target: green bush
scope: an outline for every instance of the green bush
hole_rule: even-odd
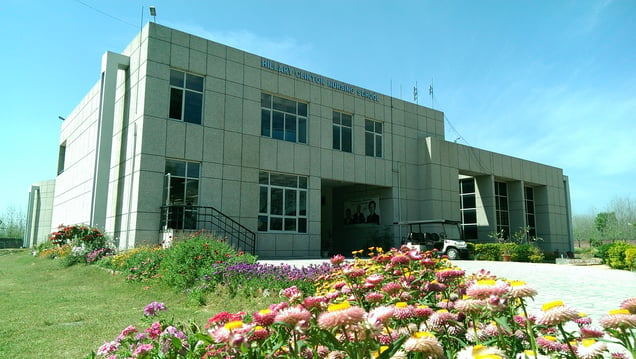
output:
[[[157,278],[159,277],[159,270],[163,257],[163,250],[159,247],[143,246],[131,249],[111,257],[104,258],[99,261],[99,265],[105,267],[118,271],[126,275],[126,279],[132,281],[145,281]]]
[[[178,290],[182,290],[193,288],[199,279],[209,274],[213,267],[220,265],[228,265],[240,263],[256,263],[256,257],[242,252],[238,252],[225,242],[221,240],[212,238],[208,235],[204,233],[199,232],[193,236],[183,241],[174,243],[171,247],[165,250],[160,272],[162,280],[169,286]]]
[[[626,268],[632,271],[636,270],[636,246],[631,246],[625,250],[625,262]]]
[[[608,252],[611,247],[612,247],[614,243],[607,243],[601,245],[597,247],[597,250],[595,256],[602,259],[604,263],[608,264]]]
[[[541,250],[537,247],[531,244],[519,244],[514,248],[512,256],[512,261],[524,262],[528,262],[539,263],[543,261],[544,255]]]
[[[466,242],[468,251],[469,253],[469,257],[470,259],[474,259],[475,255],[475,248],[476,244],[472,242]]]
[[[630,247],[626,242],[618,241],[613,243],[607,251],[608,255],[608,260],[607,264],[612,268],[617,269],[623,269],[627,268],[625,261],[625,254],[626,250]]]
[[[480,260],[489,260],[493,261],[497,260],[501,260],[500,244],[496,243],[479,243],[475,245],[475,259]]]

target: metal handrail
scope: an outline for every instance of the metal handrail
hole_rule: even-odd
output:
[[[221,237],[237,250],[241,250],[248,253],[255,254],[256,240],[256,233],[252,231],[235,220],[213,207],[203,206],[179,205],[161,206],[161,230],[171,229],[176,230],[199,230],[204,229],[215,233]]]

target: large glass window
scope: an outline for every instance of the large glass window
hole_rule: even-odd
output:
[[[172,69],[170,70],[170,101],[169,118],[179,120],[190,123],[201,124],[202,120],[203,104],[204,78],[199,76]]]
[[[352,152],[352,115],[339,112],[333,110],[333,149],[340,150],[344,152]]]
[[[474,178],[470,177],[471,178],[463,178],[459,180],[460,192],[460,205],[462,224],[465,239],[470,240],[475,240],[478,238],[477,221],[476,198],[475,183]]]
[[[509,238],[510,233],[509,218],[507,186],[507,183],[503,182],[495,182],[495,195],[496,209],[497,231],[498,233],[502,233],[504,238]]]
[[[382,126],[382,122],[370,120],[365,120],[365,154],[368,156],[378,157],[382,157],[382,135],[383,131]]]
[[[305,233],[307,232],[307,177],[265,172],[263,171],[259,173],[259,204],[258,231],[275,231]]]
[[[164,204],[170,207],[170,228],[185,229],[196,229],[197,210],[198,202],[200,163],[168,159],[167,158],[165,168]]]
[[[307,143],[307,118],[308,104],[295,101],[269,94],[261,93],[261,135],[264,136],[291,142],[303,143]]]
[[[526,216],[526,224],[529,229],[528,234],[530,238],[536,237],[536,229],[535,210],[534,195],[534,191],[532,187],[525,187],[525,194]]]

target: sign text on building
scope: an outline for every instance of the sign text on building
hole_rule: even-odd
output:
[[[321,76],[304,71],[264,58],[261,60],[262,67],[290,76],[294,76],[297,78],[348,93],[369,99],[375,101],[379,101],[379,96],[375,93],[343,83],[329,79],[326,79]]]

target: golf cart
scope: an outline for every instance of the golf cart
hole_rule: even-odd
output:
[[[469,254],[468,248],[466,243],[463,239],[463,234],[461,226],[461,222],[443,219],[441,220],[430,220],[408,221],[398,223],[401,227],[401,235],[406,229],[406,236],[402,238],[402,244],[408,247],[424,251],[437,249],[440,254],[446,254],[450,260],[454,259],[468,258]]]

